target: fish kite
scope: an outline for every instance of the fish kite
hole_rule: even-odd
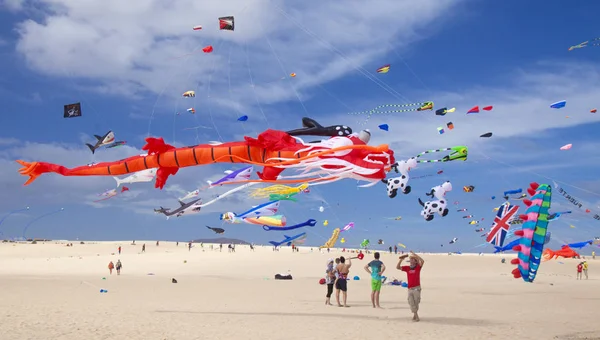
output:
[[[128,184],[142,182],[150,182],[155,178],[157,169],[149,169],[140,171],[132,174],[126,177],[121,179],[117,177],[113,177],[116,182],[118,188],[122,184]]]
[[[354,227],[354,222],[349,222],[347,225],[342,228],[340,232],[348,231]]]
[[[560,150],[568,150],[572,148],[572,144],[567,144],[561,147],[560,146]]]
[[[245,181],[249,180],[253,171],[253,166],[248,166],[234,171],[230,170],[225,171],[226,176],[223,177],[215,182],[207,181],[207,182],[211,188],[216,186],[220,186],[227,182],[231,183],[232,182]]]
[[[189,192],[184,196],[180,198],[179,197],[179,201],[184,201],[191,198],[196,197],[199,195],[200,190],[198,189],[195,190],[190,192]]]
[[[113,132],[112,131],[108,131],[105,135],[102,136],[96,135],[93,136],[97,139],[97,141],[95,145],[85,143],[94,155],[96,149],[103,146],[107,146],[115,142],[115,137]]]
[[[583,48],[589,46],[600,46],[600,45],[598,42],[600,39],[600,38],[593,38],[595,39],[588,40],[576,45],[571,46],[568,50],[569,51],[571,51],[575,49]],[[589,45],[590,43],[591,41],[591,45]]]
[[[288,246],[298,243],[302,243],[303,241],[306,237],[306,232],[300,234],[292,236],[282,235],[284,236],[284,240],[280,242],[270,241],[268,242],[276,247],[282,246],[280,245],[285,244]]]
[[[209,229],[213,231],[217,234],[222,234],[226,231],[222,228],[216,228],[208,226],[205,226]]]
[[[376,70],[377,73],[382,73],[384,74],[389,72],[390,68],[390,64],[386,65],[385,65],[381,67]]]
[[[193,200],[187,203],[179,201],[180,205],[181,206],[173,210],[160,207],[160,209],[154,209],[155,212],[164,214],[168,218],[174,215],[178,217],[185,215],[190,215],[200,213],[202,208],[201,203],[201,198]]]
[[[447,109],[446,107],[439,109],[435,111],[435,114],[441,116],[443,116],[449,113],[455,112],[456,108]]]
[[[93,202],[98,202],[106,200],[116,196],[120,193],[122,193],[129,190],[130,189],[124,186],[120,191],[120,192],[116,189],[112,189],[104,192],[104,193],[97,195],[102,197],[104,198],[95,201]]]
[[[272,201],[254,207],[244,213],[236,214],[232,212],[228,212],[221,215],[220,219],[229,223],[240,223],[257,224],[269,226],[286,226],[286,220],[284,216],[274,214],[279,210],[280,201]]]
[[[481,138],[488,138],[492,136],[493,135],[492,132],[490,132],[480,135]]]
[[[81,103],[77,102],[79,103],[76,103],[64,105],[64,118],[71,118],[80,117],[82,116]]]

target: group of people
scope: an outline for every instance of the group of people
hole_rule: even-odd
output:
[[[584,278],[581,276],[585,275],[585,278],[587,281],[588,277],[588,265],[587,261],[582,261],[584,262],[580,262],[577,266],[577,275],[576,279],[578,280],[582,280]]]
[[[122,264],[120,260],[120,258],[115,265],[111,260],[108,265],[109,273],[111,276],[114,268],[115,270],[116,268],[117,274],[119,276],[122,268]]]
[[[350,269],[352,265],[351,258],[346,259],[344,256],[334,259],[329,259],[327,263],[325,282],[327,287],[327,291],[325,305],[332,305],[330,301],[334,286],[336,290],[336,299],[338,307],[349,307],[347,304],[347,282]],[[410,253],[400,256],[396,269],[406,272],[407,276],[408,302],[413,314],[413,321],[419,322],[418,310],[421,298],[420,273],[425,261],[418,255],[411,251]],[[382,275],[385,271],[386,267],[380,259],[380,253],[375,251],[373,260],[363,267],[371,276],[371,301],[374,308],[381,308],[379,301],[381,288],[383,283],[383,279]],[[409,258],[409,265],[403,265],[403,261]],[[341,292],[343,304],[339,301]]]

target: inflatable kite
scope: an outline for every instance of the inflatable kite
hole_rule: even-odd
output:
[[[254,207],[247,211],[238,215],[232,212],[227,212],[221,215],[220,219],[226,222],[236,224],[241,223],[256,224],[270,226],[276,226],[280,227],[286,225],[285,217],[280,215],[275,215],[279,209],[280,201],[271,201]]]
[[[263,229],[266,231],[272,231],[270,230],[279,231],[286,231],[301,228],[307,226],[313,227],[316,225],[317,221],[313,219],[310,219],[305,222],[290,226],[285,226],[285,224],[281,226],[271,225],[263,225]]]
[[[392,65],[388,64],[386,65],[385,65],[381,67],[376,70],[377,73],[384,73],[384,74],[389,72],[390,68],[390,66]]]
[[[400,173],[402,175],[399,177],[387,179],[380,180],[387,185],[387,193],[388,197],[393,198],[397,196],[398,190],[401,190],[403,194],[407,194],[411,192],[411,186],[408,185],[409,177],[409,171],[417,166],[417,161],[415,157],[413,157],[407,160],[403,160],[393,164],[391,167],[396,173]]]
[[[348,114],[355,115],[361,115],[365,114],[369,115],[378,114],[384,114],[397,113],[412,112],[432,110],[434,106],[434,103],[430,101],[425,101],[427,102],[404,104],[388,104],[380,105],[370,110],[358,112],[350,113]]]
[[[116,196],[120,193],[124,193],[125,191],[129,191],[129,188],[124,186],[123,186],[120,191],[117,191],[117,189],[113,189],[105,191],[105,192],[98,195],[99,196],[104,197],[102,198],[93,202],[98,202],[106,200]]]
[[[213,231],[217,234],[222,234],[226,231],[222,228],[216,228],[208,226],[205,226],[209,229]]]
[[[436,115],[443,116],[449,113],[455,112],[456,109],[454,108],[448,109],[445,107],[440,109],[439,109],[435,111],[435,113]]]
[[[370,242],[370,240],[366,239],[365,239],[360,243],[360,247],[363,248],[367,248],[369,246]]]
[[[280,245],[285,244],[289,246],[293,244],[300,243],[306,238],[306,233],[302,233],[294,236],[291,236],[283,235],[285,239],[283,241],[279,242],[274,241],[270,241],[268,242],[276,247],[282,246]]]
[[[432,188],[430,192],[425,194],[430,197],[436,199],[433,201],[428,201],[424,203],[419,197],[418,202],[424,208],[421,212],[421,216],[423,216],[426,221],[430,221],[434,219],[434,214],[437,213],[441,216],[444,217],[448,215],[449,211],[447,208],[447,202],[445,198],[446,193],[452,190],[452,186],[449,180],[441,185]]]
[[[465,146],[455,146],[453,147],[440,149],[428,150],[423,152],[416,156],[417,159],[427,154],[435,153],[440,152],[447,151],[451,151],[449,154],[441,158],[432,160],[418,160],[418,164],[419,163],[446,162],[455,160],[459,160],[466,161],[468,154],[468,148]]]
[[[250,194],[251,197],[256,198],[266,198],[272,195],[295,195],[307,189],[309,185],[307,183],[303,183],[297,187],[293,187],[282,185],[273,185],[268,187],[256,189]]]
[[[27,162],[20,160],[16,161],[23,166],[19,171],[22,175],[30,177],[24,185],[29,185],[40,175],[51,172],[66,176],[113,176],[127,174],[151,168],[158,168],[155,187],[162,189],[170,175],[175,175],[181,168],[216,163],[245,163],[264,167],[263,173],[258,172],[259,180],[250,180],[246,182],[259,182],[300,183],[323,182],[328,183],[346,178],[366,181],[371,183],[362,186],[373,186],[382,179],[395,161],[392,150],[386,145],[375,147],[366,145],[370,139],[370,132],[366,129],[357,134],[344,135],[334,127],[316,128],[311,126],[302,129],[286,132],[269,129],[259,135],[257,139],[245,136],[245,141],[214,144],[206,144],[177,148],[165,143],[162,138],[146,138],[147,143],[142,149],[147,151],[148,155],[139,155],[113,162],[104,162],[89,166],[82,166],[70,169],[60,165],[42,162]],[[320,136],[334,136],[329,139],[313,143],[306,143],[294,135],[305,134]],[[302,172],[298,175],[286,177],[294,180],[285,180],[279,176],[287,168],[294,168]]]
[[[575,251],[568,246],[569,245],[564,245],[560,250],[556,250],[556,251],[550,249],[546,249],[544,250],[542,255],[544,259],[544,261],[547,261],[553,259],[557,259],[559,256],[565,258],[579,258],[580,254]]]
[[[568,50],[569,51],[573,51],[571,50],[583,48],[589,46],[600,46],[600,38],[593,38],[595,39],[588,40],[576,45],[571,46]]]
[[[319,247],[319,249],[326,248],[333,248],[339,237],[340,231],[340,230],[341,229],[337,228],[333,230],[332,235],[328,241],[323,245]]]
[[[550,105],[551,108],[559,109],[565,107],[566,105],[566,101],[564,100],[553,103],[553,104]]]
[[[544,184],[540,184],[533,182],[527,192],[532,196],[530,200],[524,200],[524,204],[528,207],[525,214],[519,216],[524,222],[521,230],[515,231],[515,235],[520,237],[519,245],[515,246],[513,249],[518,252],[518,258],[511,260],[511,264],[515,264],[518,266],[511,272],[515,278],[521,278],[526,282],[533,282],[538,271],[546,237],[548,224],[548,215],[551,204],[552,189],[550,185]]]
[[[354,227],[354,222],[349,222],[348,224],[343,227],[340,231],[341,232],[343,232],[348,231]]]

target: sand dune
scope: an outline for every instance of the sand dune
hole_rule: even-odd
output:
[[[575,281],[576,260],[563,260],[544,263],[534,284],[511,278],[512,265],[499,262],[502,256],[424,255],[426,262],[422,275],[421,323],[412,323],[405,288],[384,286],[381,295],[382,311],[371,308],[369,275],[362,268],[370,257],[354,262],[351,276],[358,275],[362,280],[349,282],[348,302],[351,309],[324,306],[325,287],[317,284],[324,272],[326,258],[345,255],[338,250],[325,254],[305,248],[294,254],[288,247],[274,253],[269,246],[251,252],[247,246],[238,246],[235,253],[228,253],[225,245],[222,252],[197,245],[189,251],[184,244],[146,242],[146,253],[140,253],[142,240],[134,246],[128,242],[77,243],[72,247],[50,242],[43,244],[0,244],[0,332],[3,339],[321,339],[343,338],[348,339],[400,338],[423,339],[600,339],[600,327],[594,314],[600,299],[600,266],[590,259],[590,279]],[[387,276],[405,280],[404,274],[394,269],[398,255],[383,254],[382,259],[388,267]],[[124,268],[121,276],[108,274],[107,263],[121,258]],[[289,273],[295,277],[292,281],[273,281],[275,273]],[[116,254],[118,245],[124,247],[121,255]],[[171,283],[171,278],[177,278],[178,284]]]

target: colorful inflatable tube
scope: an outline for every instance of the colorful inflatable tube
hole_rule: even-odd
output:
[[[515,278],[521,278],[526,282],[534,282],[542,257],[547,232],[549,211],[551,204],[551,199],[552,189],[550,185],[544,184],[539,184],[534,182],[530,184],[530,188],[526,190],[531,197],[531,201],[527,199],[523,200],[524,204],[528,207],[525,214],[519,216],[524,222],[521,230],[516,230],[515,235],[520,237],[520,242],[512,249],[518,252],[518,258],[510,261],[518,267],[511,272]]]

